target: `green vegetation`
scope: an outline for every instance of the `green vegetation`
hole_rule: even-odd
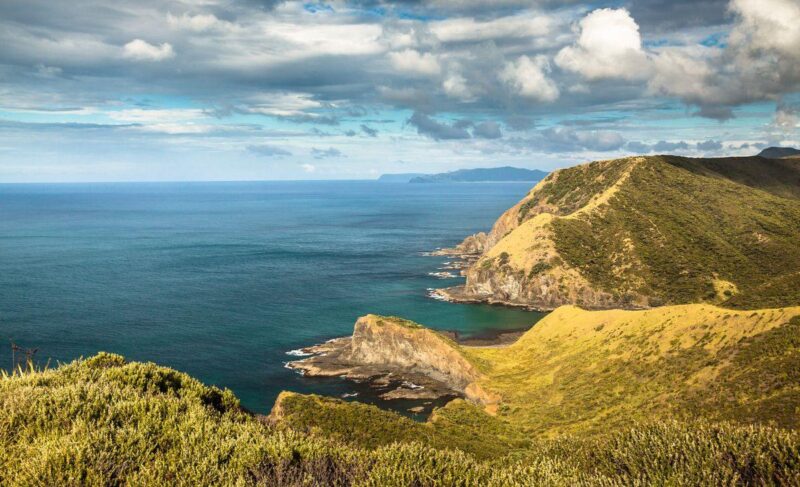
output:
[[[279,398],[280,420],[294,429],[357,446],[372,448],[389,445],[396,442],[419,442],[437,449],[458,449],[480,459],[498,458],[522,449],[529,445],[529,441],[520,437],[516,430],[507,423],[487,414],[477,406],[462,400],[451,401],[444,408],[438,408],[428,423],[421,423],[374,406],[315,395],[284,394]]]
[[[600,161],[589,164],[581,165],[563,169],[552,174],[546,179],[544,184],[539,187],[520,208],[518,219],[520,223],[528,218],[531,210],[539,205],[546,204],[555,208],[555,214],[560,216],[567,215],[587,205],[593,197],[605,192],[618,181],[629,167],[631,159],[617,159],[619,160]]]
[[[593,438],[564,438],[519,441],[510,455],[495,449],[493,459],[482,459],[458,449],[462,444],[467,451],[492,436],[513,435],[513,430],[462,402],[440,410],[429,425],[414,426],[434,430],[420,440],[387,427],[381,431],[401,435],[397,443],[376,442],[365,432],[383,420],[409,427],[409,421],[366,405],[342,404],[342,409],[354,408],[345,417],[367,416],[355,441],[323,437],[336,430],[323,419],[319,430],[306,425],[294,430],[290,421],[275,424],[243,411],[232,393],[206,386],[186,375],[154,364],[127,363],[119,356],[103,354],[54,369],[0,378],[0,485],[17,486],[40,485],[258,485],[281,486],[324,485],[402,486],[629,485],[634,483],[684,485],[776,484],[789,485],[800,483],[800,434],[769,427],[725,424],[664,422],[644,425]],[[323,411],[335,404],[312,398],[302,406]]]
[[[651,305],[708,302],[741,309],[800,305],[800,208],[800,163],[792,160],[753,158],[694,159],[671,156],[654,156],[596,162],[559,171],[551,176],[531,194],[519,211],[520,222],[526,220],[535,206],[556,216],[550,225],[555,250],[569,267],[578,271],[593,288],[611,295],[620,306],[641,296]],[[527,275],[532,278],[540,273],[525,269]]]
[[[395,316],[376,316],[376,322],[378,326],[384,326],[388,322],[407,328],[412,329],[417,329],[424,328],[423,326],[411,320]]]

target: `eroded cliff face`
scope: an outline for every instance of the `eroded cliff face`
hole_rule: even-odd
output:
[[[448,385],[471,400],[485,404],[493,400],[477,385],[469,387],[482,376],[477,369],[460,351],[456,343],[436,332],[405,320],[374,315],[368,315],[358,319],[355,325],[351,346],[350,358],[353,362],[369,364],[390,364],[424,374]]]

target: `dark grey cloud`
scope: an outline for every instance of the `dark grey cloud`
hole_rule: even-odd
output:
[[[376,137],[379,131],[375,129],[370,127],[365,124],[360,124],[360,129],[367,135],[371,137]]]
[[[731,106],[719,105],[712,105],[700,104],[698,108],[694,113],[695,116],[713,119],[721,121],[725,121],[734,118],[733,108]]]
[[[711,152],[717,152],[723,149],[723,145],[720,141],[714,140],[708,140],[706,141],[700,142],[696,144],[696,148],[700,151]]]
[[[527,137],[518,137],[510,139],[511,145],[528,151],[562,153],[573,153],[586,151],[601,152],[616,151],[625,145],[625,139],[619,132],[599,130],[577,130],[570,127],[563,127],[559,126],[536,131]]]
[[[472,133],[474,137],[488,139],[497,139],[502,138],[503,135],[499,123],[492,121],[485,121],[475,125]]]
[[[289,151],[276,146],[261,144],[263,145],[253,145],[247,146],[247,150],[252,153],[259,155],[259,156],[272,157],[289,156],[293,154]]]
[[[648,153],[652,151],[652,146],[638,141],[630,141],[625,146],[627,150],[636,153],[641,154]]]
[[[532,129],[535,125],[535,121],[530,117],[518,115],[512,115],[505,117],[505,124],[509,129],[517,131],[522,131]]]
[[[652,146],[652,150],[656,152],[664,152],[683,151],[689,149],[689,144],[683,141],[674,142],[670,142],[662,140],[656,143]]]
[[[730,22],[731,18],[727,8],[728,0],[633,0],[625,3],[631,14],[644,31],[654,34],[670,33],[674,31],[690,27],[719,26]],[[615,2],[606,2],[607,6],[614,6]]]
[[[445,140],[468,139],[472,137],[463,124],[463,122],[458,121],[453,124],[439,123],[427,115],[419,112],[414,112],[407,122],[416,128],[418,133],[436,140]]]
[[[641,154],[654,153],[666,153],[685,152],[693,150],[704,153],[717,153],[722,151],[724,147],[723,143],[717,140],[709,139],[709,140],[693,143],[682,141],[668,141],[662,140],[652,144],[643,143],[638,141],[633,141],[626,143],[625,148],[629,151]],[[737,147],[729,147],[733,149],[741,149],[748,148],[752,145],[747,143]]]

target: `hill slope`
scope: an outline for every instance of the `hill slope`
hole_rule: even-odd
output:
[[[462,348],[484,373],[478,384],[502,397],[498,416],[534,434],[568,432],[585,434],[609,431],[652,417],[705,418],[755,423],[775,423],[791,429],[800,426],[800,307],[751,311],[732,311],[708,305],[681,305],[638,311],[587,311],[571,306],[561,307],[543,319],[511,346],[500,348]]]
[[[761,151],[757,156],[768,158],[778,158],[795,157],[800,156],[800,150],[790,147],[770,147]]]
[[[472,347],[441,339],[434,354],[412,352],[431,348],[420,324],[415,333],[389,337],[385,331],[375,330],[362,339],[359,348],[378,349],[391,342],[394,349],[405,350],[404,368],[395,371],[401,378],[404,373],[424,373],[441,379],[442,374],[459,378],[461,394],[528,436],[559,433],[594,434],[618,430],[652,417],[701,418],[751,423],[772,423],[787,428],[800,428],[800,307],[746,311],[736,311],[710,305],[690,304],[635,311],[618,310],[588,311],[572,306],[559,307],[509,346]],[[359,333],[365,318],[360,318],[354,330]],[[453,364],[442,370],[442,357]],[[397,360],[383,353],[381,360]]]
[[[57,485],[178,485],[297,486],[301,485],[362,486],[441,486],[618,485],[645,484],[670,485],[797,484],[800,479],[800,434],[769,427],[748,427],[726,424],[664,422],[644,425],[594,439],[516,440],[512,429],[463,404],[450,406],[429,424],[417,424],[370,406],[357,407],[354,414],[330,414],[323,409],[351,405],[298,397],[300,408],[322,413],[302,416],[308,421],[276,425],[242,410],[232,393],[205,386],[187,375],[153,364],[127,363],[119,356],[103,354],[55,369],[12,376],[0,375],[0,486]],[[408,428],[411,434],[398,434],[398,443],[356,435],[343,438],[336,432],[375,433],[365,427],[377,425],[382,432]],[[501,455],[493,461],[468,452],[485,440],[489,456]],[[509,447],[517,450],[510,456],[505,454]]]
[[[693,159],[670,156],[653,156],[601,161],[557,171],[538,184],[522,201],[502,215],[488,235],[479,234],[466,240],[464,245],[481,252],[481,258],[467,270],[466,286],[442,293],[453,300],[489,301],[551,309],[568,303],[590,308],[630,308],[698,302],[705,302],[740,308],[775,307],[800,304],[800,189],[800,161],[758,158]]]

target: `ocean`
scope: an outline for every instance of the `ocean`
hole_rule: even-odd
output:
[[[291,358],[285,352],[351,333],[356,318],[367,313],[398,315],[438,329],[456,331],[466,336],[529,328],[542,314],[504,307],[444,303],[426,297],[426,289],[457,284],[463,279],[441,279],[431,276],[448,258],[423,256],[423,252],[455,244],[474,231],[488,230],[499,215],[527,193],[530,183],[416,184],[363,181],[312,182],[124,183],[0,185],[0,369],[11,367],[11,342],[37,350],[36,361],[53,365],[104,351],[121,354],[130,360],[151,361],[184,371],[209,384],[230,388],[250,411],[267,413],[280,390],[346,396],[402,410],[404,403],[380,403],[360,386],[340,379],[307,379],[283,367]]]

